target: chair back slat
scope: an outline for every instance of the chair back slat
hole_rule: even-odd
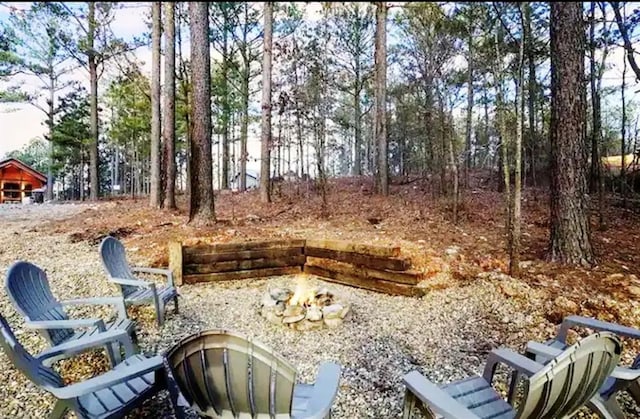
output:
[[[119,240],[111,236],[107,236],[102,240],[99,250],[103,266],[109,276],[124,279],[136,279],[131,270],[127,261],[125,247]],[[121,289],[123,295],[126,297],[135,292],[138,288],[131,286],[118,284]]]
[[[0,314],[0,346],[16,368],[19,370],[33,382],[40,387],[48,388],[53,387],[57,388],[63,386],[62,378],[52,369],[43,365],[43,364],[28,353],[18,341],[4,317]]]
[[[60,303],[53,295],[45,272],[37,266],[29,262],[23,261],[18,261],[9,268],[5,282],[5,288],[9,297],[17,311],[30,321],[58,320],[65,320],[69,318]],[[73,329],[41,329],[41,333],[51,344],[56,345],[65,341],[73,335]]]
[[[260,414],[272,417],[288,417],[291,412],[296,371],[288,362],[257,342],[253,342],[238,334],[221,330],[211,330],[188,337],[177,344],[166,354],[178,386],[186,399],[201,416],[216,417],[226,414],[236,417],[241,414],[248,414],[254,417]]]
[[[560,418],[572,416],[579,408],[587,403],[597,392],[619,362],[622,346],[618,337],[608,332],[599,332],[585,338],[567,349],[529,379],[526,384],[525,397],[519,407],[517,418]]]

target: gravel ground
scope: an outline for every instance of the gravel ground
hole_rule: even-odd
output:
[[[299,369],[299,381],[313,381],[319,364],[326,360],[336,361],[343,366],[340,387],[334,407],[334,418],[390,418],[400,416],[403,393],[402,376],[415,368],[437,382],[445,382],[481,372],[488,350],[506,344],[519,346],[526,341],[521,332],[534,322],[528,317],[489,280],[479,280],[467,286],[432,292],[420,299],[390,296],[311,279],[312,284],[323,284],[350,303],[352,312],[339,328],[299,332],[269,323],[258,314],[258,305],[265,290],[277,286],[293,286],[293,278],[277,278],[182,286],[180,314],[175,315],[170,304],[165,325],[160,331],[155,326],[152,309],[143,308],[132,313],[139,322],[138,334],[143,352],[162,353],[180,339],[199,330],[214,328],[231,329],[263,342],[281,354]],[[62,299],[77,297],[118,295],[115,287],[108,283],[102,271],[96,247],[83,242],[72,243],[63,235],[42,237],[28,217],[46,214],[47,218],[59,218],[90,206],[85,205],[31,206],[25,213],[16,208],[0,209],[0,242],[0,274],[3,279],[10,264],[19,259],[31,261],[46,270],[55,295]],[[54,398],[35,386],[13,367],[0,350],[0,417],[35,417],[47,415]],[[0,295],[0,311],[15,329],[20,340],[31,352],[43,349],[44,341],[36,333],[22,328],[22,321],[2,291]],[[69,373],[72,377],[92,375],[104,365],[104,359],[92,354],[75,362]],[[162,395],[144,405],[133,417],[171,417],[166,397]],[[133,251],[129,250],[130,261],[143,263]],[[105,315],[105,310],[90,314]]]

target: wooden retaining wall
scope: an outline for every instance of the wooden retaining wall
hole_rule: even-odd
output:
[[[178,242],[169,242],[169,264],[174,276],[174,281],[178,285],[210,281],[231,280],[293,274],[303,272],[321,277],[328,281],[395,295],[415,296],[422,295],[421,289],[415,286],[423,279],[423,274],[411,269],[411,260],[400,257],[400,247],[376,246],[330,240],[303,240],[291,239],[237,243],[185,246]]]

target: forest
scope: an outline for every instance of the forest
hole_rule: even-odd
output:
[[[198,3],[33,2],[29,7],[0,3],[7,15],[0,30],[0,73],[4,88],[0,97],[3,103],[29,103],[45,114],[45,135],[10,153],[48,174],[48,200],[92,200],[122,196],[147,199],[151,208],[175,210],[176,196],[184,198],[192,224],[215,224],[215,196],[228,189],[238,193],[256,187],[262,202],[269,203],[281,183],[294,180],[322,198],[322,214],[327,214],[327,182],[349,177],[367,178],[376,194],[389,196],[389,186],[426,181],[431,198],[447,203],[447,217],[456,225],[459,209],[477,181],[502,193],[511,273],[517,270],[521,236],[522,188],[540,188],[550,195],[550,259],[588,266],[595,261],[590,242],[590,211],[604,226],[603,207],[613,199],[633,206],[639,114],[632,79],[640,77],[633,47],[639,13],[630,3],[596,2],[563,6],[543,2],[337,3],[234,2]],[[117,15],[128,10],[143,10],[144,30],[126,38],[112,29]],[[136,51],[151,50],[150,62],[142,61]],[[24,77],[31,77],[34,89],[24,89]]]

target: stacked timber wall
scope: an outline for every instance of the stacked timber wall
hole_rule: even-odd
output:
[[[328,281],[395,295],[415,296],[422,295],[421,289],[416,286],[423,278],[421,273],[411,269],[411,261],[400,256],[400,247],[372,246],[332,240],[274,240],[270,241],[184,246],[178,242],[169,243],[169,264],[174,276],[175,283],[179,285],[210,281],[244,279],[293,274],[303,272],[321,277]]]

